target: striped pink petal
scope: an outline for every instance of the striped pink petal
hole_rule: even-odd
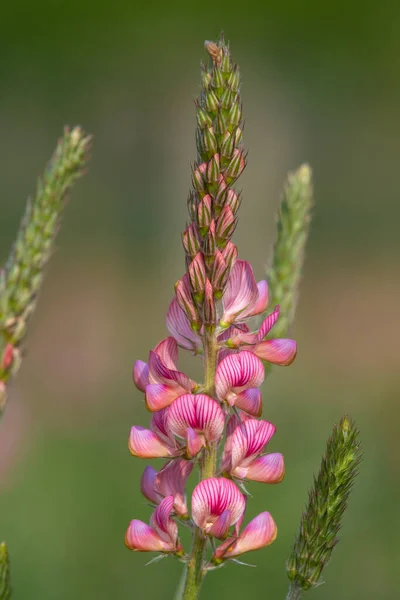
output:
[[[196,525],[201,528],[206,533],[211,529],[217,518],[227,510],[230,512],[230,525],[234,525],[241,517],[245,509],[245,499],[243,495],[232,481],[222,477],[223,478],[211,478],[203,480],[195,487],[192,497],[192,517]]]
[[[132,426],[129,439],[129,448],[131,453],[135,456],[142,458],[149,458],[168,457],[172,455],[173,451],[171,447],[160,439],[153,431],[144,428],[140,426]]]
[[[154,353],[159,356],[166,367],[173,370],[177,368],[178,352],[177,340],[170,336],[160,342],[154,349]]]
[[[214,522],[208,531],[208,535],[215,537],[219,539],[223,539],[227,537],[229,530],[231,526],[231,513],[229,509],[226,509]]]
[[[243,320],[250,314],[257,303],[259,295],[259,290],[255,280],[253,270],[251,266],[247,261],[237,260],[232,270],[222,299],[223,305],[223,315],[221,321],[221,327],[227,327],[236,320]]]
[[[247,316],[250,317],[258,315],[266,311],[268,304],[268,295],[269,297],[268,288],[268,284],[266,280],[262,280],[257,283],[258,293],[258,297],[256,302],[251,311]]]
[[[276,430],[275,426],[271,423],[264,420],[249,419],[237,426],[231,438],[231,457],[232,469],[234,470],[239,466],[243,467],[248,465],[264,451],[265,447],[271,439]]]
[[[150,384],[157,384],[161,383],[169,385],[177,384],[183,390],[191,391],[194,386],[194,382],[192,381],[183,373],[174,369],[169,368],[160,356],[155,351],[150,351],[149,358],[149,378]],[[167,338],[172,340],[174,338]]]
[[[257,388],[250,388],[236,395],[234,403],[237,408],[244,411],[249,414],[255,417],[260,417],[262,413],[262,399],[260,390]]]
[[[148,551],[163,552],[169,551],[170,547],[170,543],[165,541],[147,524],[139,520],[132,520],[125,535],[125,544],[129,550],[144,552]]]
[[[270,339],[272,340],[263,341],[257,344],[252,351],[261,359],[274,364],[284,366],[290,365],[294,361],[297,351],[296,341],[289,339]]]
[[[141,480],[140,485],[142,494],[151,502],[157,505],[162,501],[163,495],[157,492],[155,488],[155,483],[157,475],[157,471],[151,466],[147,466],[144,471]]]
[[[267,512],[263,512],[253,519],[244,529],[238,538],[232,538],[223,543],[215,552],[213,558],[213,562],[219,562],[248,552],[262,548],[270,544],[276,539],[277,533],[277,527],[271,515]]]
[[[202,354],[202,344],[200,336],[193,331],[190,326],[189,320],[177,301],[175,296],[168,309],[166,319],[166,323],[168,330],[182,348],[192,351],[195,354]]]
[[[176,548],[178,535],[178,526],[171,518],[171,514],[173,510],[174,501],[174,497],[171,495],[163,499],[152,515],[150,521],[150,525],[159,536],[168,544],[170,544],[170,549],[173,550]]]
[[[162,497],[172,495],[174,498],[174,511],[181,516],[186,516],[188,513],[185,490],[186,482],[193,468],[193,463],[183,459],[178,458],[167,463],[165,467],[154,477],[154,492]]]
[[[240,353],[230,354],[221,361],[217,368],[215,381],[217,398],[221,401],[227,401],[232,404],[235,399],[235,395],[249,388],[259,387],[264,379],[264,367],[261,361],[250,352],[244,351]]]
[[[282,454],[278,453],[271,453],[257,458],[246,467],[239,466],[233,470],[232,475],[235,477],[242,479],[246,479],[263,483],[280,483],[284,477],[285,471],[284,460]]]
[[[224,414],[221,408],[217,402],[205,394],[184,394],[175,400],[169,409],[167,417],[167,425],[173,434],[185,440],[188,428],[193,429],[196,433],[204,434],[205,439],[209,442],[219,439],[223,432],[224,424]]]
[[[182,393],[182,389],[176,385],[169,385],[159,383],[161,384],[151,384],[146,387],[145,396],[145,401],[147,409],[151,412],[159,411],[168,406]]]
[[[153,412],[151,417],[150,428],[159,437],[166,442],[170,444],[174,437],[171,436],[167,426],[167,416],[169,408],[167,407],[156,412]]]
[[[186,452],[187,458],[191,459],[199,453],[202,448],[207,444],[203,435],[199,435],[194,429],[188,428],[186,432]]]
[[[148,364],[140,360],[136,360],[134,365],[133,372],[133,380],[136,386],[140,391],[144,392],[146,387],[149,383],[149,369]]]
[[[263,321],[259,329],[257,336],[257,341],[262,341],[268,334],[272,328],[275,324],[279,317],[280,311],[280,307],[276,306],[271,314],[268,315]]]

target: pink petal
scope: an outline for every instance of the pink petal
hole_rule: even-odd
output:
[[[228,397],[231,392],[238,393],[248,388],[259,387],[264,379],[264,367],[260,360],[255,357],[251,352],[243,351],[243,352],[229,355],[222,360],[217,368],[215,381],[216,389],[216,393],[219,400],[228,400]]]
[[[154,487],[155,491],[162,496],[174,495],[174,508],[177,514],[182,516],[188,514],[188,509],[186,503],[186,497],[185,490],[186,482],[193,468],[193,463],[183,459],[179,458],[171,461],[155,476]]]
[[[129,448],[131,453],[135,456],[142,458],[149,458],[168,457],[173,453],[171,448],[165,443],[153,432],[140,426],[132,426],[129,439]]]
[[[155,488],[155,483],[157,475],[157,471],[151,466],[147,466],[144,471],[141,480],[140,485],[142,494],[149,500],[155,504],[159,504],[163,497],[163,496],[158,493]]]
[[[263,360],[277,365],[288,366],[293,362],[296,356],[297,348],[295,341],[290,339],[272,339],[258,343],[253,350],[256,355]]]
[[[144,392],[146,387],[149,383],[149,369],[148,364],[140,360],[136,360],[134,365],[133,372],[133,380],[136,386],[140,391]]]
[[[154,349],[154,353],[161,358],[162,361],[167,368],[175,370],[177,368],[178,352],[178,348],[176,340],[170,336],[160,342]]]
[[[262,280],[257,283],[258,293],[258,297],[256,303],[251,311],[248,315],[248,317],[258,315],[266,311],[268,304],[268,284],[266,280]]]
[[[245,498],[233,482],[225,478],[210,478],[202,481],[195,487],[192,496],[192,517],[196,525],[204,530],[209,529],[215,521],[215,517],[219,517],[224,511],[229,510],[231,514],[230,520],[230,524],[233,525],[240,519],[245,509]]]
[[[192,428],[188,428],[186,432],[186,452],[188,459],[192,458],[197,455],[200,451],[205,445],[205,441],[204,437],[197,434]]]
[[[165,542],[150,526],[139,520],[132,520],[125,535],[125,544],[130,550],[143,552],[148,551],[164,552],[169,550],[170,544]]]
[[[265,318],[261,325],[257,335],[257,341],[259,342],[263,340],[268,334],[278,319],[280,312],[280,307],[276,305],[273,312]]]
[[[250,388],[244,391],[237,394],[234,403],[237,408],[244,411],[249,414],[255,417],[260,417],[262,413],[262,399],[260,390],[257,388]]]
[[[235,469],[232,474],[236,477],[264,483],[277,483],[281,482],[284,476],[285,472],[284,460],[282,454],[278,453],[272,453],[260,457],[256,459],[247,467],[241,468],[240,466]]]
[[[271,439],[276,430],[275,426],[271,423],[264,420],[248,419],[237,427],[232,435],[231,448],[231,454],[232,468],[248,466],[259,454],[263,452],[265,447]]]
[[[151,412],[159,411],[168,406],[178,397],[182,389],[176,386],[169,386],[165,384],[151,384],[146,387],[145,400],[147,409]]]
[[[247,261],[237,260],[231,272],[223,298],[223,315],[221,321],[221,326],[226,327],[232,323],[237,319],[242,320],[246,318],[251,312],[257,303],[259,292],[254,276],[252,267]]]
[[[174,435],[175,435],[185,440],[188,427],[199,433],[203,433],[207,441],[211,442],[220,438],[223,432],[225,418],[222,409],[216,401],[204,394],[185,394],[176,399],[171,406],[168,413],[167,420],[168,427]]]
[[[175,296],[169,307],[166,318],[166,324],[169,331],[176,340],[179,345],[183,348],[191,351],[195,354],[202,354],[202,345],[200,336],[195,333],[191,328],[187,316],[178,304],[176,297]]]
[[[178,534],[178,526],[171,518],[171,514],[173,510],[174,501],[174,497],[171,495],[164,498],[152,515],[151,518],[150,523],[152,527],[166,543],[170,543],[173,549],[176,545]]]
[[[237,539],[232,538],[220,546],[213,556],[217,558],[229,559],[249,551],[260,549],[270,544],[276,539],[277,533],[277,527],[271,515],[267,512],[263,512],[253,519],[245,528]]]
[[[181,387],[183,391],[191,391],[195,384],[183,373],[174,369],[169,368],[160,356],[154,351],[150,351],[149,358],[149,379],[151,384],[163,383],[169,385],[176,384]],[[176,342],[174,338],[167,338]]]
[[[226,431],[226,438],[222,457],[221,464],[221,473],[230,473],[232,469],[231,462],[232,444],[232,440],[235,429],[240,425],[242,421],[234,413],[230,418],[227,424]]]
[[[226,509],[217,519],[208,530],[207,533],[209,535],[215,537],[219,539],[224,539],[228,534],[229,529],[231,525],[231,514],[230,510]]]

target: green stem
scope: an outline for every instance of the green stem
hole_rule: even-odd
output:
[[[207,540],[200,528],[196,527],[194,531],[192,549],[186,570],[186,580],[182,600],[197,600],[199,597],[201,584],[204,576],[204,571],[203,566]],[[215,375],[217,363],[217,355],[218,349],[216,335],[206,333],[203,340],[204,354],[205,384],[205,388],[204,392],[211,397],[215,396]],[[200,479],[203,480],[214,476],[216,468],[217,448],[217,444],[211,444],[204,452],[200,462]]]
[[[288,593],[286,597],[286,600],[300,600],[301,597],[303,592],[301,588],[298,585],[296,581],[293,581],[290,586]]]

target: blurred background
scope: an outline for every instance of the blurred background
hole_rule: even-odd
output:
[[[17,3],[2,3],[0,85],[1,258],[6,258],[26,202],[65,125],[80,124],[95,137],[89,173],[74,189],[36,313],[32,321],[23,368],[14,386],[0,432],[0,537],[9,543],[15,599],[48,600],[131,598],[171,600],[183,565],[171,559],[143,568],[150,555],[128,553],[123,544],[124,531],[132,517],[148,520],[150,512],[139,491],[139,478],[145,463],[130,456],[126,446],[130,426],[149,422],[142,398],[130,379],[134,359],[146,359],[150,348],[166,335],[164,320],[175,282],[184,271],[180,234],[185,225],[191,161],[195,158],[193,98],[199,93],[199,59],[205,60],[204,39],[215,39],[223,28],[243,73],[243,96],[249,164],[241,179],[244,199],[235,240],[243,258],[250,260],[261,279],[275,235],[274,218],[286,173],[306,160],[313,166],[317,202],[294,333],[300,351],[291,369],[274,369],[263,387],[265,416],[278,426],[271,449],[285,454],[288,475],[280,486],[252,485],[248,516],[269,509],[279,525],[278,539],[271,547],[247,557],[257,570],[233,565],[207,576],[203,598],[284,598],[287,587],[285,563],[312,478],[334,422],[346,413],[355,418],[362,432],[364,462],[345,518],[340,543],[324,576],[327,584],[309,593],[310,599],[393,599],[399,587],[394,573],[399,564],[399,364],[397,339],[400,332],[399,223],[400,55],[400,4],[370,0],[328,3],[314,1],[197,3],[174,0],[167,2],[21,0]],[[182,363],[194,375],[199,365],[186,356]]]

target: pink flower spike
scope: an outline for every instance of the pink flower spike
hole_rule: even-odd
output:
[[[186,439],[188,428],[192,429],[198,434],[204,435],[205,441],[212,442],[217,440],[222,436],[224,425],[224,414],[221,408],[217,402],[205,394],[185,394],[176,399],[170,407],[167,416],[167,427],[175,436]]]
[[[164,442],[153,432],[140,426],[132,426],[129,439],[129,449],[132,454],[140,458],[149,458],[168,457],[173,454],[173,450],[168,444]]]
[[[186,497],[185,490],[186,482],[193,468],[193,463],[183,459],[177,458],[167,463],[163,469],[158,474],[156,473],[154,480],[154,490],[160,497],[173,495],[174,499],[174,509],[177,514],[184,517],[188,516],[188,510],[186,502]]]
[[[169,331],[176,340],[179,346],[183,348],[191,351],[195,354],[202,354],[202,344],[200,336],[198,335],[191,329],[189,321],[186,315],[180,306],[175,296],[169,307],[166,318],[166,324]]]
[[[146,387],[149,383],[149,369],[148,364],[140,360],[136,360],[134,365],[133,372],[133,380],[136,386],[140,391],[145,392]]]
[[[170,551],[170,544],[166,543],[154,530],[154,529],[142,521],[134,519],[136,520],[132,520],[125,535],[125,544],[127,548],[134,551],[145,552],[149,551],[160,552],[166,552]]]
[[[223,478],[211,478],[203,480],[195,487],[192,497],[192,517],[196,525],[202,529],[204,533],[209,534],[213,526],[221,515],[225,513],[224,520],[228,514],[224,512],[229,510],[229,525],[224,524],[224,530],[237,523],[241,518],[245,510],[246,502],[244,496],[232,481],[222,477]]]
[[[236,320],[241,321],[250,315],[258,300],[259,292],[254,276],[252,267],[247,261],[237,260],[230,274],[225,292],[222,299],[223,305],[223,314],[220,323],[221,327],[226,328]]]
[[[147,466],[143,472],[140,484],[142,494],[151,502],[157,505],[161,502],[163,496],[158,493],[155,488],[155,483],[157,472],[152,466]]]
[[[220,362],[217,368],[215,381],[216,393],[219,400],[228,402],[231,406],[234,405],[238,394],[250,388],[260,387],[264,379],[264,368],[262,362],[251,352],[244,351],[242,352],[228,355]]]
[[[263,512],[253,519],[244,529],[238,538],[232,538],[224,543],[217,549],[212,558],[212,562],[218,564],[222,560],[226,560],[245,553],[262,548],[270,544],[276,539],[277,533],[277,527],[271,515],[267,512]]]
[[[284,460],[282,454],[278,453],[272,453],[260,457],[251,462],[248,467],[238,467],[233,471],[232,475],[241,479],[245,479],[262,483],[267,483],[272,484],[279,483],[284,479],[285,471]]]
[[[255,355],[264,360],[273,364],[284,366],[290,365],[295,359],[297,351],[297,346],[295,341],[290,339],[281,339],[274,339],[263,341],[255,345],[254,349],[252,349]]]

